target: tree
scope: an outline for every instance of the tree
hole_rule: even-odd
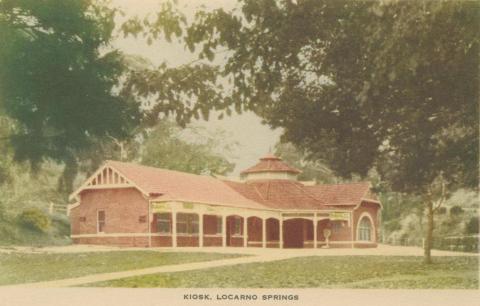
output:
[[[288,164],[302,171],[298,177],[299,180],[310,181],[312,180],[318,183],[333,183],[338,182],[338,178],[334,176],[333,172],[325,164],[320,161],[314,161],[308,160],[308,154],[297,149],[293,144],[289,143],[284,143],[280,142],[275,145],[275,155],[281,158]]]
[[[462,187],[476,187],[478,183],[478,89],[479,3],[471,1],[336,1],[240,0],[240,9],[228,12],[221,9],[197,13],[195,22],[187,29],[186,45],[192,49],[198,48],[203,56],[214,54],[215,50],[226,48],[229,55],[222,74],[232,79],[232,104],[254,110],[271,126],[284,128],[284,139],[312,153],[313,159],[326,161],[337,174],[347,178],[354,174],[365,176],[373,166],[394,190],[420,196],[425,204],[428,219],[425,248],[425,262],[431,262],[430,251],[433,239],[434,213],[446,200],[450,191]]]
[[[179,123],[185,125],[192,117],[207,116],[210,109],[223,107],[215,92],[219,84],[215,84],[217,68],[199,63],[193,63],[179,67],[169,67],[165,64],[155,67],[139,67],[132,65],[126,56],[112,46],[111,42],[116,34],[138,35],[139,25],[155,24],[155,29],[147,39],[163,39],[170,41],[172,37],[181,35],[182,18],[170,3],[161,4],[159,13],[142,20],[136,17],[115,25],[116,17],[122,13],[106,0],[0,0],[0,115],[8,117],[13,123],[9,134],[0,138],[1,145],[11,145],[15,161],[29,161],[35,171],[43,163],[49,159],[65,165],[57,186],[67,195],[72,189],[73,181],[79,171],[96,166],[105,158],[110,146],[130,141],[138,132],[137,127],[154,126],[161,115],[174,115]],[[154,97],[150,96],[150,87],[161,93]]]
[[[142,146],[140,157],[140,163],[147,165],[162,168],[198,174],[216,174],[225,175],[233,170],[234,164],[228,161],[225,155],[229,153],[231,145],[225,142],[225,135],[215,134],[210,136],[202,134],[198,129],[190,127],[183,131],[175,123],[167,120],[163,120],[152,130],[147,132]],[[190,141],[182,136],[182,132],[194,135],[195,141]]]
[[[120,138],[128,136],[128,128],[139,121],[138,106],[113,91],[124,69],[121,54],[115,50],[108,50],[108,46],[112,38],[113,22],[116,11],[108,8],[100,1],[59,1],[51,0],[43,1],[25,0],[21,1],[1,0],[0,5],[0,33],[2,40],[0,47],[0,110],[15,122],[15,126],[7,140],[12,144],[16,161],[29,161],[36,169],[46,158],[65,163],[65,176],[76,175],[78,153],[92,150],[92,138],[105,138],[108,134]]]

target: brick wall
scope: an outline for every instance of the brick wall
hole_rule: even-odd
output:
[[[103,245],[108,245],[124,247],[148,247],[148,237],[85,237],[81,238],[74,238],[73,241],[76,244],[82,244]]]
[[[171,236],[152,236],[151,239],[152,247],[171,247],[172,245],[172,240]]]
[[[230,239],[227,238],[227,245],[230,246],[239,247],[243,247],[243,237],[239,237],[238,236],[234,237],[230,237]]]
[[[105,224],[104,233],[148,233],[148,201],[144,198],[140,192],[132,188],[128,189],[85,190],[81,194],[80,205],[72,209],[70,213],[71,229],[71,233],[75,235],[84,234],[97,234],[97,210],[105,210]]]
[[[204,237],[203,242],[204,242],[204,246],[222,246],[222,237]]]
[[[198,236],[177,236],[177,246],[180,247],[198,247],[199,245],[199,240]]]

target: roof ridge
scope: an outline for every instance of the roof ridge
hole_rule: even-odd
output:
[[[270,191],[271,182],[269,181],[267,181],[267,192],[266,190],[267,199],[265,200],[270,200],[270,195],[269,197]]]
[[[256,192],[260,197],[263,201],[267,201],[267,198],[266,200],[258,189],[257,186],[253,185],[251,185],[255,188],[254,189]]]
[[[246,200],[251,201],[260,205],[265,206],[265,205],[247,197],[242,194],[235,189],[230,186],[227,182],[247,186],[247,184],[240,182],[236,182],[228,180],[219,180],[234,192]],[[255,186],[253,186],[258,194],[262,200],[266,201],[258,190],[256,190]]]
[[[304,186],[307,187],[326,186],[335,186],[352,185],[356,185],[367,184],[371,185],[372,184],[368,181],[360,181],[362,182],[358,182],[342,183],[333,183],[327,184],[321,183],[323,184],[317,184],[309,186]]]
[[[176,170],[169,169],[150,166],[138,163],[131,162],[127,162],[112,160],[106,160],[106,163],[116,163],[123,164],[129,166],[140,167],[154,170],[155,171],[159,171],[172,172],[184,175],[199,177],[215,179],[218,179],[214,177],[215,176],[198,174],[193,173]]]

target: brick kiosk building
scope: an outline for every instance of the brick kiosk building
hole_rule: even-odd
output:
[[[287,165],[278,157],[269,155],[260,159],[258,164],[242,172],[243,181],[234,181],[108,160],[70,196],[78,202],[68,206],[71,223],[71,235],[73,243],[149,247],[175,247],[188,246],[203,247],[214,246],[237,247],[298,248],[342,247],[377,247],[380,203],[371,191],[369,182],[328,185],[312,185],[297,181],[298,170]]]

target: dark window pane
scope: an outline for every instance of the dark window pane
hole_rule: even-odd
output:
[[[170,233],[171,231],[171,218],[170,213],[158,213],[160,214],[156,214],[156,231],[159,233]]]
[[[190,214],[180,213],[178,214],[177,215],[177,233],[188,234],[197,234],[199,231],[199,216],[196,214]]]
[[[222,218],[220,217],[216,217],[216,234],[221,234],[222,232]]]
[[[234,220],[234,227],[233,231],[235,235],[239,235],[243,234],[241,232],[241,218],[235,217]]]
[[[105,211],[101,210],[102,211],[98,211],[97,216],[97,226],[98,232],[104,232],[106,216],[105,213]]]

